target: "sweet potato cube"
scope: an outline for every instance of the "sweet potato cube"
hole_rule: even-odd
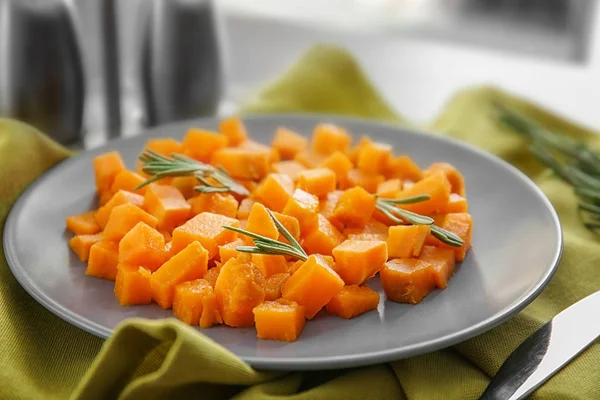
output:
[[[113,193],[109,191],[105,191],[107,192],[104,192],[98,196],[98,203],[99,207],[101,207],[108,203],[111,199],[113,197]]]
[[[210,161],[212,155],[218,150],[225,148],[228,143],[228,138],[224,135],[220,133],[199,129],[190,129],[186,134],[183,140],[183,150],[184,154],[199,161],[206,163]]]
[[[448,202],[444,208],[439,213],[468,213],[468,204],[467,199],[455,193],[451,193]]]
[[[170,138],[155,138],[149,139],[146,143],[145,148],[152,151],[165,156],[170,157],[174,154],[181,154],[184,152],[182,143],[174,139]]]
[[[316,168],[324,162],[327,156],[309,149],[299,152],[295,155],[294,160],[302,165],[307,168]]]
[[[331,170],[327,168],[316,168],[301,172],[298,176],[297,187],[307,192],[315,195],[319,197],[324,197],[330,192],[336,190],[336,174]]]
[[[263,153],[267,155],[267,159],[269,164],[280,161],[281,157],[277,149],[274,148],[252,140],[247,140],[239,144],[239,148],[257,152]]]
[[[266,301],[253,309],[255,320],[258,339],[276,340],[290,342],[295,342],[305,326],[305,312],[304,307],[293,301],[289,301],[282,299],[275,301]]]
[[[376,198],[361,187],[354,187],[354,188],[346,190],[340,197],[334,210],[333,217],[338,220],[347,227],[363,227],[370,220],[375,208],[376,202]]]
[[[165,239],[163,235],[143,222],[140,222],[124,235],[119,244],[119,263],[124,264],[136,265],[144,267],[152,272],[159,268],[166,260],[167,256],[165,252]]]
[[[336,177],[336,181],[339,185],[339,183],[346,179],[348,172],[354,168],[354,164],[350,160],[347,155],[339,151],[336,151],[327,157],[319,167],[327,168],[331,170],[335,173]]]
[[[293,196],[288,201],[281,214],[283,214],[291,216],[297,219],[300,225],[301,236],[305,235],[318,225],[318,221],[319,201],[317,197],[300,189],[296,189]]]
[[[361,187],[370,193],[376,193],[378,185],[385,181],[383,175],[368,173],[362,170],[358,169],[351,169],[347,174],[346,178],[342,182],[341,189],[347,189],[355,187]]]
[[[392,157],[392,146],[384,143],[372,142],[364,146],[359,153],[357,163],[358,169],[371,174],[383,174],[385,171],[389,162]]]
[[[430,233],[430,225],[397,225],[389,227],[387,243],[389,258],[403,258],[418,257],[427,237]]]
[[[334,190],[336,191],[329,192],[324,198],[320,200],[320,213],[326,218],[340,231],[344,229],[344,225],[339,219],[334,216],[335,209],[341,196],[345,192],[340,190]]]
[[[386,179],[398,178],[402,180],[409,180],[416,182],[423,178],[423,174],[421,170],[417,164],[409,157],[405,155],[400,155],[400,156],[390,159],[384,173]]]
[[[86,275],[114,281],[117,273],[118,257],[118,244],[117,242],[104,239],[95,243],[90,247],[88,263],[86,270]]]
[[[388,259],[388,254],[387,243],[380,241],[366,241],[346,240],[332,250],[333,257],[335,258],[336,267],[336,271],[347,285],[360,285],[375,274]]]
[[[189,199],[197,195],[198,193],[194,188],[199,185],[199,183],[195,176],[182,176],[178,177],[173,177],[171,184],[181,192],[185,199]]]
[[[145,194],[147,187],[145,186],[139,189],[135,190],[136,187],[144,182],[146,179],[145,177],[136,172],[131,171],[127,170],[122,170],[116,175],[110,190],[112,193],[116,193],[120,190],[136,193],[141,195]]]
[[[106,153],[94,157],[93,164],[97,193],[101,195],[106,192],[110,192],[111,187],[117,174],[126,169],[120,154],[118,151],[114,151]]]
[[[67,229],[76,235],[88,235],[95,234],[100,232],[101,228],[96,221],[95,217],[96,211],[88,211],[83,213],[75,215],[69,216],[66,220],[66,225]]]
[[[279,174],[269,174],[258,186],[253,193],[253,198],[263,204],[268,208],[273,211],[281,212],[285,206],[287,202],[292,196],[295,190],[295,186],[292,180],[288,176]]]
[[[104,235],[107,240],[119,241],[131,229],[140,222],[143,222],[153,228],[157,227],[158,222],[157,218],[148,213],[139,207],[130,203],[127,203],[114,207],[110,214],[110,216],[104,230]]]
[[[402,191],[398,194],[397,198],[401,199],[421,195],[429,195],[429,200],[416,203],[399,205],[401,208],[421,214],[431,214],[439,212],[445,208],[449,200],[451,187],[450,183],[443,172],[437,172],[415,183],[415,185]]]
[[[432,291],[435,286],[433,276],[434,272],[431,264],[421,260],[411,258],[407,259],[398,258],[391,260],[384,264],[380,271],[381,283],[388,300],[399,303],[405,303],[416,304],[420,302]]]
[[[218,262],[216,262],[214,267],[210,268],[206,273],[203,278],[204,279],[214,288],[223,264]]]
[[[275,173],[279,174],[286,175],[294,182],[296,182],[298,177],[299,173],[307,169],[304,165],[294,160],[286,160],[273,163],[272,168]]]
[[[316,125],[313,131],[311,146],[312,150],[318,153],[328,155],[336,151],[339,151],[345,154],[350,148],[352,138],[344,128],[332,124],[322,123]]]
[[[252,310],[264,301],[265,293],[264,288],[265,282],[264,278],[258,269],[250,263],[240,262],[234,259],[231,259],[222,266],[214,289],[216,296],[218,309],[223,320],[226,325],[234,327],[246,327],[254,325],[254,317]]]
[[[432,163],[427,169],[423,170],[423,176],[426,177],[436,174],[438,172],[443,172],[446,176],[451,185],[451,193],[455,193],[463,197],[465,196],[465,184],[463,175],[452,165],[448,163],[442,162]]]
[[[162,230],[172,231],[176,227],[184,223],[187,219],[190,213],[191,207],[186,201],[184,197],[178,189],[172,186],[164,185],[152,184],[148,185],[144,199],[143,208],[158,219],[158,228]]]
[[[352,286],[346,286],[337,294],[333,298],[326,306],[327,311],[331,314],[336,315],[342,318],[350,319],[377,308],[379,303],[380,297],[378,293],[366,286],[350,285]]]
[[[372,139],[368,136],[366,135],[362,135],[364,136],[361,136],[358,142],[355,146],[351,148],[349,152],[347,153],[350,160],[353,164],[357,164],[359,155],[364,148],[368,145],[373,143]]]
[[[201,193],[187,201],[191,207],[191,215],[197,215],[203,212],[209,212],[226,216],[232,218],[236,218],[238,211],[239,203],[233,195],[229,193]]]
[[[175,288],[180,283],[197,279],[202,278],[207,271],[208,263],[208,252],[199,242],[194,241],[167,261],[157,270],[152,274],[151,279],[152,297],[160,307],[168,310],[172,305]]]
[[[188,325],[199,325],[204,328],[208,328],[221,321],[216,304],[216,297],[212,287],[209,282],[204,279],[197,279],[192,281],[182,282],[176,286],[173,299],[173,312],[176,317]]]
[[[119,190],[114,194],[108,202],[99,208],[95,215],[96,221],[101,228],[104,229],[109,219],[110,215],[112,211],[115,207],[120,205],[129,203],[139,207],[142,207],[144,199],[142,195],[131,192],[123,190]]]
[[[272,147],[277,149],[283,160],[292,160],[297,153],[306,150],[308,143],[308,139],[305,137],[284,127],[279,127],[276,131],[272,143]]]
[[[365,227],[354,227],[346,228],[343,232],[349,239],[351,235],[357,235],[361,234],[365,235],[369,234],[376,235],[373,237],[385,236],[387,239],[388,233],[388,226],[376,220],[372,219],[363,226]]]
[[[245,230],[272,239],[277,239],[279,235],[279,232],[274,222],[263,204],[256,202],[252,207]],[[251,243],[253,242],[252,238],[243,235],[242,239],[247,243]]]
[[[259,151],[251,149],[239,148],[225,148],[215,152],[211,159],[211,164],[215,166],[220,166],[226,170],[232,177],[242,179],[259,180],[266,176],[270,171],[270,154],[263,151]]]
[[[426,262],[432,265],[434,281],[436,286],[441,289],[445,289],[447,286],[455,270],[455,255],[453,249],[425,245],[422,249],[418,259]]]
[[[272,212],[274,216],[283,226],[296,240],[300,240],[300,225],[298,220],[294,217],[276,212]],[[280,241],[285,243],[289,243],[285,237],[280,233],[278,239]]]
[[[248,139],[248,133],[244,123],[239,116],[235,115],[228,118],[224,119],[219,122],[219,130],[228,140],[229,146],[235,147],[236,146]]]
[[[319,214],[318,217],[318,226],[304,236],[302,244],[305,250],[309,253],[316,253],[324,255],[331,255],[334,248],[343,242],[345,238],[341,232],[326,219],[323,215]]]
[[[288,268],[286,259],[283,255],[279,255],[252,254],[251,258],[252,262],[259,270],[266,279],[275,274],[287,272]]]
[[[252,199],[248,198],[246,198],[239,202],[239,206],[237,212],[237,219],[247,219],[253,206],[256,201]]]
[[[219,246],[219,258],[221,263],[225,263],[230,259],[238,256],[240,252],[236,250],[237,247],[247,245],[241,238],[237,238],[237,239],[229,243]]]
[[[265,279],[265,301],[271,301],[276,300],[281,297],[282,288],[286,280],[291,276],[289,272],[280,273],[274,274],[269,277]]]
[[[101,233],[86,235],[77,235],[70,239],[68,243],[70,247],[82,262],[87,262],[89,258],[90,249],[92,245],[102,240],[103,238],[103,233],[99,232]]]
[[[237,233],[223,227],[228,226],[239,227],[239,221],[222,215],[206,212],[204,212],[190,219],[185,223],[174,230],[172,236],[172,244],[171,255],[176,254],[192,242],[197,241],[208,251],[208,258],[212,259],[218,254],[218,246],[234,241],[237,237]]]
[[[343,288],[344,282],[338,274],[333,270],[328,262],[320,255],[312,254],[286,281],[282,290],[282,298],[294,301],[305,307],[305,317],[310,320]]]
[[[402,190],[403,186],[403,181],[399,179],[391,179],[383,182],[378,185],[376,193],[379,197],[384,198],[396,198]]]
[[[152,303],[151,284],[150,280],[151,276],[151,272],[145,268],[140,266],[121,263],[117,265],[117,271],[115,280],[114,293],[121,306],[144,305]]]
[[[437,225],[446,230],[453,233],[462,239],[464,243],[462,247],[455,247],[442,242],[431,235],[428,236],[425,243],[429,245],[440,247],[453,249],[455,253],[455,257],[457,262],[463,261],[472,245],[472,228],[473,224],[471,215],[467,213],[450,213],[439,217],[440,221],[436,221],[436,225]]]

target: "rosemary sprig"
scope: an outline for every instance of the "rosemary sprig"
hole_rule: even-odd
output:
[[[236,181],[222,168],[209,165],[180,154],[173,154],[168,157],[147,149],[140,155],[139,160],[143,163],[142,172],[152,176],[145,181],[137,186],[136,190],[160,179],[167,177],[195,176],[200,184],[193,188],[199,192],[204,193],[227,192],[233,192],[243,196],[249,195],[248,190]],[[208,178],[212,178],[217,184],[210,183]]]
[[[224,226],[224,228],[247,236],[252,238],[255,246],[240,246],[236,247],[237,251],[255,254],[280,255],[290,256],[300,260],[305,261],[308,259],[308,255],[297,241],[281,223],[277,219],[268,208],[267,211],[275,224],[278,230],[290,243],[290,244],[285,243],[239,228],[231,226]]]

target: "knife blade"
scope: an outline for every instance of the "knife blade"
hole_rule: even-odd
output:
[[[600,291],[584,298],[561,312],[527,338],[505,361],[482,395],[478,400],[520,400],[530,394],[589,346],[600,336],[600,318],[596,318],[600,303]]]

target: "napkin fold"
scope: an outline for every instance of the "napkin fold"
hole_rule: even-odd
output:
[[[255,371],[229,351],[193,329],[173,319],[162,321],[133,319],[123,323],[109,339],[104,341],[68,324],[47,311],[23,290],[11,273],[0,248],[0,378],[0,398],[61,399],[185,399],[189,398],[250,400],[255,399],[289,400],[312,399],[476,399],[508,355],[534,330],[566,307],[600,288],[600,240],[580,223],[572,190],[533,159],[521,137],[500,127],[492,114],[492,103],[500,101],[513,106],[547,126],[595,144],[598,140],[596,134],[533,103],[493,87],[479,86],[464,89],[452,96],[439,116],[426,127],[433,132],[471,143],[512,163],[530,176],[549,198],[558,212],[564,230],[565,248],[560,267],[547,287],[537,299],[512,319],[496,328],[448,349],[385,364],[346,370],[285,373]],[[287,72],[262,90],[244,106],[243,113],[309,112],[350,115],[408,125],[407,119],[391,108],[370,82],[355,59],[343,49],[323,43],[312,48]],[[7,212],[20,192],[47,169],[69,156],[69,152],[33,128],[16,121],[0,119],[0,229],[4,224]],[[532,395],[532,399],[595,399],[600,392],[600,346],[594,344]]]

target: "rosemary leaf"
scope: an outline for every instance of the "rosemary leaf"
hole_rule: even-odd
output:
[[[304,250],[294,237],[289,232],[272,213],[271,210],[267,209],[267,211],[270,216],[274,222],[279,232],[289,241],[291,245],[297,249],[300,253],[306,256],[307,256],[306,252]]]
[[[425,201],[430,199],[430,195],[417,195],[419,196],[415,196],[402,199],[391,199],[379,198],[379,201],[383,202],[390,205],[407,204],[411,204],[420,202]]]

